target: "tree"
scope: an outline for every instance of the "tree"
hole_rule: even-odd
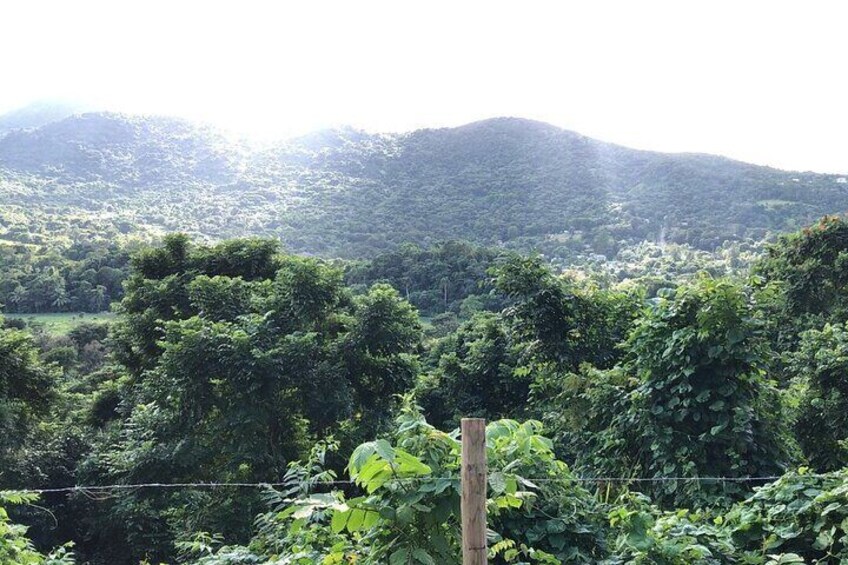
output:
[[[786,297],[786,307],[791,315],[823,315],[828,319],[844,319],[848,309],[845,290],[848,283],[848,222],[841,218],[826,216],[813,226],[782,237],[779,242],[768,249],[768,255],[757,267],[757,271],[768,280],[782,282]]]
[[[531,379],[530,371],[518,371],[518,354],[516,346],[511,340],[508,330],[500,317],[491,313],[481,313],[462,325],[457,332],[442,340],[435,348],[432,354],[437,364],[430,375],[419,384],[419,399],[430,421],[439,428],[444,429],[457,426],[461,417],[481,417],[492,420],[510,416],[517,417],[523,413],[526,406]]]
[[[812,466],[819,471],[832,471],[848,466],[848,326],[827,324],[820,330],[809,330],[802,334],[799,350],[792,357],[790,364],[790,373],[794,375],[802,391],[800,407],[795,429],[801,448]]]
[[[581,363],[588,362],[600,367],[612,366],[621,355],[617,347],[627,333],[640,303],[640,296],[581,287],[569,279],[555,277],[539,257],[509,259],[493,270],[495,288],[509,299],[510,304],[504,311],[504,316],[514,334],[513,339],[525,345],[522,361],[538,364],[552,363],[558,370],[576,370]]]
[[[587,363],[573,372],[542,371],[535,377],[531,400],[561,446],[561,452],[587,473],[598,476],[630,476],[644,478],[679,477],[674,481],[638,482],[631,485],[652,495],[661,506],[696,506],[724,504],[750,493],[750,484],[730,481],[710,480],[686,481],[687,477],[748,477],[769,476],[782,472],[796,452],[781,398],[765,371],[771,354],[752,298],[753,292],[730,281],[703,277],[660,296],[636,321],[622,349],[625,357],[615,367],[600,370]]]
[[[678,289],[673,296],[664,297],[638,320],[627,342],[627,365],[640,382],[633,392],[632,408],[623,425],[639,430],[638,444],[627,447],[642,471],[650,477],[727,477],[768,476],[781,472],[788,462],[791,442],[783,421],[780,398],[766,376],[769,352],[748,291],[726,280],[714,280],[706,277]],[[745,490],[734,484],[684,482],[659,483],[653,490],[659,501],[689,504],[696,502],[708,504],[723,496],[737,497]]]
[[[5,482],[10,480],[10,476],[21,462],[16,452],[25,446],[30,432],[39,420],[45,416],[54,397],[57,374],[55,368],[44,364],[39,359],[38,352],[30,335],[20,330],[0,330],[0,481]]]
[[[416,311],[390,287],[381,284],[354,298],[343,285],[341,271],[318,260],[265,253],[274,247],[252,242],[204,247],[179,238],[173,246],[145,252],[135,261],[121,310],[124,314],[117,339],[125,350],[120,354],[132,376],[119,393],[124,419],[108,432],[91,461],[96,480],[115,482],[186,481],[272,481],[283,474],[288,463],[307,454],[309,439],[337,434],[343,442],[358,442],[362,436],[378,433],[389,422],[398,395],[411,389],[418,369],[416,354],[422,334]],[[125,530],[112,533],[128,540],[132,557],[166,558],[174,549],[169,545],[187,526],[209,528],[236,539],[245,539],[251,528],[251,509],[260,502],[254,494],[213,492],[190,496],[183,493],[138,492],[111,506],[109,513]],[[258,261],[237,259],[258,250]],[[240,505],[239,520],[233,516],[233,505]]]

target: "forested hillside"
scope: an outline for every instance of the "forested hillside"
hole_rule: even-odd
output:
[[[613,146],[538,122],[503,117],[449,129],[422,130],[404,134],[373,134],[347,129],[325,131],[261,148],[232,140],[214,130],[174,119],[87,113],[29,129],[13,130],[0,138],[0,235],[4,240],[30,243],[62,235],[74,240],[136,234],[143,237],[176,230],[210,240],[249,235],[277,237],[289,251],[329,257],[360,258],[391,250],[406,242],[427,246],[450,238],[525,251],[535,249],[553,258],[570,260],[596,253],[612,256],[621,249],[645,241],[683,243],[710,251],[728,241],[758,241],[776,233],[793,230],[825,214],[841,213],[848,209],[848,183],[836,175],[785,172],[706,155],[653,153]]]

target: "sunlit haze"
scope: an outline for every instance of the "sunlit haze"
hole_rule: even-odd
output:
[[[813,2],[511,2],[221,2],[14,1],[0,5],[0,45],[3,79],[0,89],[0,113],[43,98],[82,100],[106,110],[179,115],[262,137],[286,136],[327,126],[348,125],[373,131],[402,131],[425,127],[453,126],[484,118],[507,115],[538,119],[601,139],[643,149],[708,152],[787,169],[848,172],[848,104],[846,100],[846,4]]]

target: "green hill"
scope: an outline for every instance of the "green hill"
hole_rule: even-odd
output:
[[[619,247],[647,240],[687,243],[709,251],[727,240],[764,239],[772,233],[792,230],[821,216],[848,211],[848,185],[836,175],[787,172],[708,155],[653,153],[604,143],[539,122],[513,118],[497,118],[454,128],[420,130],[404,134],[371,134],[350,129],[330,130],[259,148],[236,142],[216,131],[176,119],[86,113],[28,130],[13,131],[0,139],[0,238],[27,243],[65,234],[72,239],[106,237],[122,233],[157,233],[180,230],[208,240],[247,235],[278,236],[290,251],[332,257],[369,257],[409,241],[426,246],[448,238],[522,250],[536,249],[556,258],[589,253],[613,254]]]

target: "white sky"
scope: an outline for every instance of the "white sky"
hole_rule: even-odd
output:
[[[113,110],[180,115],[266,136],[289,135],[332,125],[347,124],[373,131],[395,131],[453,125],[500,115],[534,118],[605,140],[645,149],[710,152],[783,168],[848,173],[848,2],[723,0],[691,1],[446,1],[248,1],[128,0],[88,1],[1,0],[0,7],[0,113],[36,99],[62,97],[85,100]]]

